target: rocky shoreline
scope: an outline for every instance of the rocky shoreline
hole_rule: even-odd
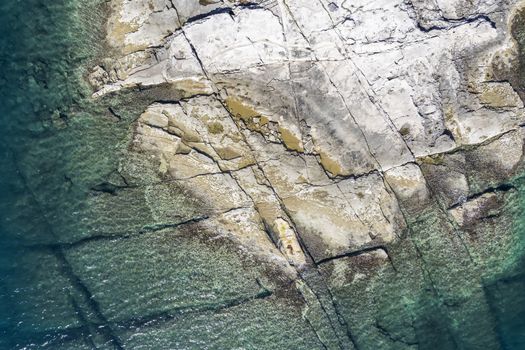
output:
[[[300,293],[282,300],[303,300],[303,315],[325,348],[424,348],[429,326],[417,317],[435,309],[437,327],[451,348],[499,348],[493,323],[479,323],[474,314],[491,314],[483,290],[483,280],[496,274],[486,268],[490,260],[503,254],[513,242],[512,231],[502,218],[507,214],[506,203],[517,194],[511,179],[523,172],[524,108],[517,82],[507,78],[519,71],[521,48],[514,25],[522,12],[519,2],[443,1],[432,6],[422,1],[367,2],[286,0],[249,2],[238,1],[182,2],[112,1],[106,40],[119,55],[92,69],[90,78],[96,100],[123,90],[154,91],[158,96],[133,124],[129,146],[117,170],[128,188],[145,188],[146,200],[155,220],[192,231],[195,224],[213,236],[225,237],[238,245],[241,254],[261,262]],[[282,289],[271,276],[265,283],[275,293]]]
[[[47,348],[157,349],[507,349],[506,326],[502,323],[504,284],[513,285],[508,275],[524,252],[519,222],[525,196],[523,155],[525,115],[522,77],[524,4],[520,1],[448,0],[329,1],[323,0],[187,0],[112,0],[96,8],[108,10],[102,56],[93,58],[85,78],[94,93],[70,115],[56,113],[51,126],[59,130],[56,139],[33,146],[20,167],[50,233],[30,240],[31,256],[47,267],[45,272],[31,265],[26,273],[52,294],[40,308],[55,310],[35,332],[55,334]],[[40,173],[38,150],[63,139],[71,158],[65,163],[63,179],[49,185]]]
[[[137,122],[131,147],[138,153],[147,153],[160,181],[176,181],[205,196],[212,208],[225,205],[224,190],[241,206],[251,207],[290,262],[299,266],[307,260],[297,240],[301,240],[313,262],[389,243],[406,227],[404,214],[415,215],[431,203],[431,192],[461,227],[464,202],[512,177],[522,160],[524,105],[510,81],[501,80],[504,71],[513,72],[519,60],[517,43],[511,35],[511,17],[517,6],[510,3],[479,4],[463,7],[461,2],[451,2],[436,8],[426,8],[422,3],[401,1],[387,6],[316,2],[312,4],[275,1],[257,3],[217,2],[175,4],[116,1],[108,23],[108,42],[122,54],[108,66],[96,66],[89,77],[99,96],[123,89],[159,87],[164,95],[146,109]]]

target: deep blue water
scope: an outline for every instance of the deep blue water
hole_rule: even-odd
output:
[[[0,349],[43,348],[47,341],[63,337],[68,333],[50,329],[65,329],[76,320],[70,317],[71,304],[68,297],[67,283],[59,272],[61,268],[60,252],[47,244],[57,242],[57,218],[63,208],[78,205],[83,196],[73,182],[86,167],[81,164],[76,168],[71,161],[82,145],[67,128],[70,121],[72,110],[83,98],[83,87],[78,84],[81,71],[77,69],[98,50],[94,35],[78,21],[84,9],[73,0],[5,0],[0,3],[0,123],[2,127],[0,139]],[[89,125],[89,119],[80,117],[77,122]],[[78,348],[73,345],[64,348]]]
[[[80,83],[81,67],[99,50],[98,39],[92,28],[82,26],[78,21],[84,10],[75,0],[3,0],[0,4],[0,150],[0,349],[53,348],[76,349],[93,345],[87,340],[76,343],[76,339],[85,339],[89,330],[81,327],[82,307],[73,302],[71,296],[76,293],[82,296],[83,291],[68,274],[59,243],[77,239],[82,233],[76,224],[75,214],[82,211],[88,189],[114,168],[116,155],[112,147],[127,130],[83,109],[95,108],[84,101],[86,90]],[[479,317],[495,317],[501,343],[505,349],[525,350],[525,260],[487,285],[485,289],[493,314]],[[525,218],[516,226],[517,234],[523,236]],[[91,25],[96,27],[99,14],[93,12]],[[434,349],[447,348],[444,343],[436,343]],[[525,185],[518,183],[519,187],[525,199]]]

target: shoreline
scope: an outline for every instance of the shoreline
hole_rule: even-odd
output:
[[[424,9],[385,5],[379,9],[344,8],[338,1],[309,15],[300,11],[313,11],[303,0],[278,0],[279,6],[202,2],[159,3],[127,2],[129,19],[138,45],[148,41],[147,55],[124,53],[104,42],[113,5],[97,0],[98,5],[77,3],[68,32],[48,34],[49,43],[37,45],[39,55],[58,47],[41,70],[20,69],[19,76],[39,87],[18,96],[27,116],[15,109],[6,115],[7,130],[24,130],[11,135],[12,154],[4,155],[6,200],[0,206],[7,220],[1,222],[6,249],[1,272],[5,287],[0,293],[0,310],[5,310],[0,347],[17,348],[29,341],[37,348],[153,348],[364,349],[502,348],[512,343],[513,317],[525,308],[521,285],[525,241],[522,231],[525,208],[523,106],[516,94],[516,82],[498,81],[515,68],[495,70],[493,78],[477,74],[501,64],[486,52],[501,36],[498,10],[482,18],[483,2],[459,9],[468,20],[443,21]],[[94,98],[89,83],[97,89],[120,83],[129,87]],[[42,24],[48,11],[68,10],[68,6],[42,6]],[[392,20],[370,26],[382,14]],[[439,10],[454,15],[453,6]],[[398,27],[379,28],[398,21]],[[346,13],[352,20],[338,22]]]

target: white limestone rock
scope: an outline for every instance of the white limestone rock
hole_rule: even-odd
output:
[[[416,212],[428,205],[431,196],[425,179],[418,165],[410,162],[409,164],[391,169],[385,172],[385,180],[395,193],[396,197],[409,212]]]
[[[298,267],[327,260],[395,242],[405,228],[404,215],[418,215],[437,200],[447,208],[455,208],[468,198],[511,176],[522,160],[524,105],[510,83],[490,79],[495,68],[512,65],[512,59],[502,62],[503,53],[517,51],[508,29],[510,18],[519,1],[416,0],[344,1],[275,0],[250,3],[243,1],[135,1],[113,0],[107,38],[117,57],[114,62],[94,67],[89,77],[97,97],[130,87],[156,88],[174,91],[173,103],[152,103],[135,124],[133,151],[154,158],[155,170],[164,180],[175,181],[222,213],[230,209],[241,214],[222,223],[236,238],[249,241],[245,232],[253,232],[258,245],[271,244],[287,263]],[[490,165],[501,170],[502,177],[491,177],[481,169]],[[464,214],[455,209],[449,213],[462,225]],[[258,225],[244,228],[243,218]]]

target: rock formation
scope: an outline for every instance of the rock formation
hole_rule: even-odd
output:
[[[300,310],[315,339],[296,348],[359,349],[431,349],[434,335],[445,348],[500,348],[493,323],[476,319],[476,313],[490,313],[484,290],[487,269],[512,243],[511,231],[500,216],[509,197],[516,196],[511,179],[522,170],[525,114],[520,83],[522,46],[516,35],[515,23],[522,20],[521,3],[511,0],[261,0],[257,1],[209,0],[111,0],[107,29],[108,54],[87,75],[97,100],[119,93],[150,93],[153,98],[133,124],[117,171],[92,199],[94,207],[112,208],[111,192],[118,191],[122,199],[138,190],[155,225],[145,226],[126,219],[124,231],[156,233],[147,240],[115,242],[120,255],[135,251],[134,244],[164,246],[168,255],[152,252],[151,259],[168,259],[175,243],[191,257],[193,249],[210,250],[211,263],[196,259],[198,272],[214,269],[215,247],[240,254],[230,264],[245,264],[257,277],[251,281],[239,279],[231,291],[197,290],[172,302],[151,300],[158,313],[186,306],[197,311],[216,298],[222,306],[233,300],[236,308],[261,308],[268,295],[278,308]],[[130,348],[155,336],[165,340],[165,348],[178,347],[172,332],[183,332],[184,326],[168,322],[148,327],[135,336],[121,335]],[[100,303],[109,307],[113,299],[86,269],[78,273],[100,293]],[[127,319],[118,312],[104,315],[110,323]],[[70,257],[80,269],[83,252],[73,251]],[[125,300],[138,307],[134,316],[144,315],[139,301]],[[140,280],[149,278],[147,270],[136,274]],[[423,312],[437,319],[424,319]]]

